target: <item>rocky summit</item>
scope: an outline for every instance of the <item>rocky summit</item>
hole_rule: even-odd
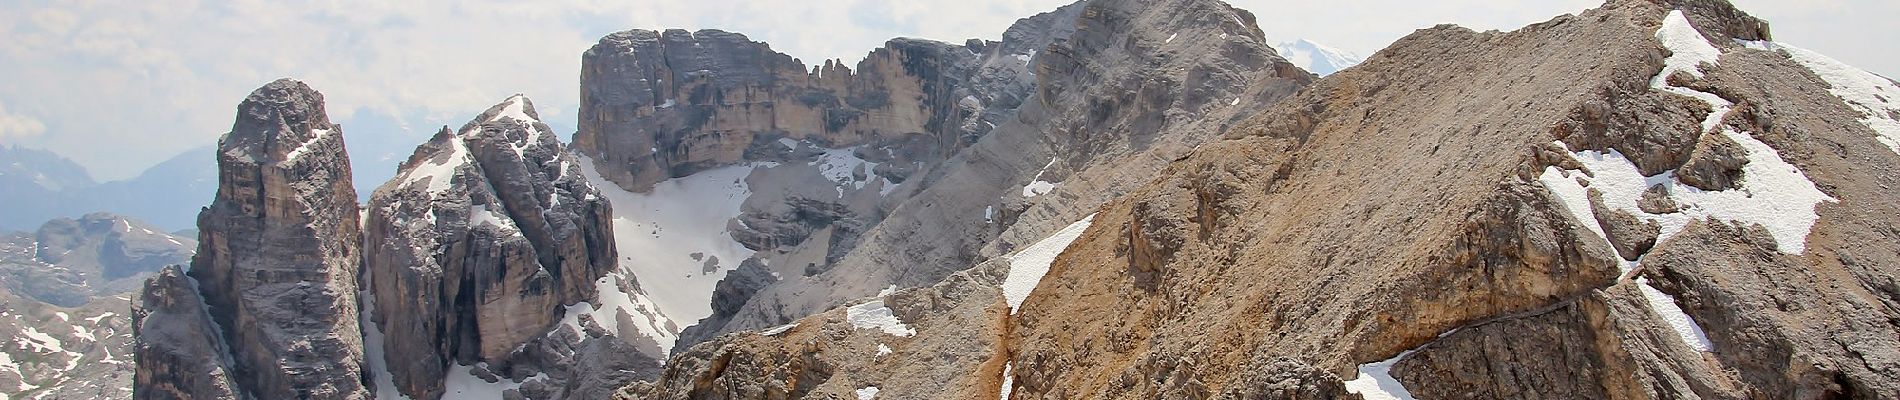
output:
[[[219,193],[200,217],[198,249],[189,266],[151,271],[163,249],[107,252],[72,233],[111,228],[120,242],[150,244],[170,236],[136,236],[90,218],[43,227],[32,248],[144,256],[136,268],[74,274],[73,287],[145,279],[132,319],[134,398],[929,399],[1900,398],[1899,202],[1885,189],[1900,181],[1900,84],[1773,38],[1768,24],[1721,0],[1618,0],[1504,33],[1445,25],[1418,30],[1358,63],[1304,40],[1286,55],[1269,43],[1251,13],[1214,0],[1087,0],[1019,20],[996,40],[892,39],[853,66],[835,59],[809,65],[732,31],[634,30],[607,35],[583,54],[577,131],[569,148],[524,95],[513,96],[421,144],[359,211],[340,126],[329,123],[320,94],[295,80],[272,82],[245,99],[218,150]],[[39,334],[49,321],[102,313],[80,308],[9,308],[41,358],[117,361]],[[21,364],[21,387],[61,379],[60,364]],[[59,331],[119,332],[107,320]],[[1328,60],[1324,78],[1300,68]]]

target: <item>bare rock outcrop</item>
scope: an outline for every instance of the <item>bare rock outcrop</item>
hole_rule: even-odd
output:
[[[931,315],[973,315],[980,302],[929,302],[959,309],[919,315],[893,306],[904,346],[1002,339],[979,348],[1002,355],[998,389],[1003,398],[1305,398],[1403,395],[1421,398],[1895,398],[1897,330],[1894,226],[1900,203],[1883,191],[1900,181],[1900,151],[1889,145],[1897,132],[1869,120],[1890,119],[1898,107],[1880,93],[1900,87],[1794,47],[1768,42],[1767,25],[1720,0],[1611,0],[1601,7],[1508,32],[1477,32],[1449,25],[1419,30],[1352,69],[1330,76],[1175,159],[1156,177],[1097,208],[1089,226],[1051,262],[1032,292],[993,328],[927,326]],[[909,365],[910,358],[864,360],[857,331],[813,337],[798,332],[839,318],[835,309],[781,329],[724,336],[683,351],[659,382],[629,387],[629,396],[718,399],[723,393],[797,397],[970,398],[969,394],[887,390],[921,380],[949,388],[996,370],[943,363],[960,374],[880,381],[832,371]],[[991,260],[939,284],[880,299],[942,293],[944,285],[985,274],[1017,275]],[[1087,85],[1066,86],[1042,61],[1040,98],[1106,85],[1099,74]],[[1136,21],[1104,0],[1085,11],[1110,28]],[[808,307],[768,289],[754,296],[747,309]],[[931,213],[901,208],[860,242],[875,249],[891,222]],[[1688,169],[1706,169],[1731,178],[1725,184],[1696,187]],[[1116,141],[1083,135],[1066,149],[1114,148]],[[1086,16],[1072,48],[1129,48],[1094,45]],[[910,266],[918,250],[864,264]],[[1008,136],[1004,126],[971,149],[990,157],[985,141]],[[923,199],[955,178],[952,171],[914,198]],[[852,271],[855,251],[828,274]],[[1107,104],[1115,97],[1093,94],[1081,98]],[[846,317],[867,302],[847,300]],[[865,288],[839,284],[840,297]],[[906,239],[936,238],[912,230]]]
[[[182,350],[226,349],[227,354],[181,354],[139,361],[140,379],[137,391],[160,399],[174,394],[192,398],[228,397],[222,385],[169,381],[190,372],[214,370],[205,365],[169,365],[175,361],[226,360],[229,378],[235,382],[229,393],[258,398],[368,399],[371,395],[363,369],[364,362],[357,308],[358,270],[360,260],[359,212],[340,126],[329,123],[321,95],[302,82],[278,80],[256,90],[240,104],[232,131],[221,139],[218,157],[220,176],[216,198],[199,216],[200,245],[188,271],[205,306],[222,346],[191,346]],[[144,296],[161,304],[146,304],[146,309],[189,310],[194,297],[173,293],[185,290],[175,280],[147,285],[168,293]],[[205,331],[201,326],[154,327],[169,319],[196,326],[193,317],[141,321],[141,332]],[[219,392],[158,392],[157,387],[184,390],[218,388]]]
[[[213,321],[196,282],[179,268],[175,266],[165,268],[147,281],[133,319],[134,335],[139,338],[133,355],[140,368],[136,370],[133,397],[140,399],[219,399],[252,398],[240,389],[233,374],[235,367],[219,326]]]
[[[574,363],[536,359],[547,354],[531,354],[546,347],[536,341],[569,340],[572,347],[585,338],[577,325],[564,336],[550,331],[571,329],[559,324],[572,304],[597,301],[599,280],[617,267],[610,206],[581,174],[578,159],[561,145],[525,96],[513,96],[456,131],[445,128],[400,166],[398,176],[373,193],[364,227],[367,247],[368,294],[374,299],[373,321],[383,343],[371,365],[385,365],[396,389],[413,398],[439,399],[453,367],[480,365],[501,379],[519,381],[543,372],[552,377],[540,384],[558,389],[565,383],[580,384]],[[593,354],[643,358],[655,365],[662,349],[590,349]],[[547,398],[584,398],[553,389]],[[635,375],[653,375],[651,365]],[[608,390],[627,382],[609,382]],[[572,358],[572,350],[556,358]]]
[[[967,266],[1006,254],[1084,216],[1099,205],[1147,181],[1153,172],[1201,143],[1222,136],[1236,120],[1280,100],[1315,78],[1280,58],[1268,45],[1248,13],[1214,1],[1183,0],[1162,2],[1090,1],[1017,22],[1001,47],[1018,49],[1032,70],[1035,88],[1005,122],[925,175],[905,181],[904,185],[917,191],[886,205],[885,217],[866,225],[845,251],[832,252],[828,264],[806,279],[786,279],[759,291],[721,327],[698,326],[716,333],[770,327],[895,286],[902,288],[930,285]],[[1038,39],[1019,44],[1008,43],[1016,35]],[[1030,30],[1063,27],[1035,36]]]

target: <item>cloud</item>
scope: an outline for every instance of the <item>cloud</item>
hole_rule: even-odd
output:
[[[585,0],[553,2],[419,0],[396,2],[353,0],[299,2],[248,0],[133,2],[94,0],[25,3],[2,0],[8,11],[0,16],[0,86],[0,101],[36,123],[8,129],[7,138],[67,155],[107,179],[125,177],[180,151],[213,143],[228,128],[237,102],[256,86],[280,77],[298,77],[325,93],[333,119],[348,123],[360,113],[398,117],[398,124],[429,132],[431,125],[457,125],[511,93],[528,93],[554,126],[570,127],[578,102],[579,54],[607,33],[631,28],[718,28],[742,33],[811,64],[834,58],[853,62],[891,37],[908,36],[959,42],[968,38],[996,38],[1014,20],[1066,4],[1070,0],[997,0],[974,4],[966,0],[813,0],[794,2],[761,2],[746,0]],[[1255,11],[1269,35],[1279,39],[1302,37],[1367,54],[1418,28],[1451,21],[1479,29],[1509,29],[1600,4],[1598,0],[1515,2],[1447,0],[1424,7],[1395,0],[1315,2],[1236,0],[1238,6]],[[1899,30],[1878,20],[1899,13],[1893,5],[1872,5],[1879,0],[1824,0],[1819,3],[1765,5],[1761,8],[1798,16],[1776,26],[1785,39],[1882,71],[1900,72],[1900,63],[1884,49]],[[350,136],[406,134],[349,129]],[[1802,35],[1805,24],[1829,27]]]
[[[17,141],[19,139],[37,136],[44,132],[45,126],[39,120],[26,116],[9,113],[3,104],[0,104],[0,143]]]

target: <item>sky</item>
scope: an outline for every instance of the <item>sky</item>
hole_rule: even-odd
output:
[[[577,103],[580,54],[607,33],[634,28],[716,28],[743,33],[802,60],[842,59],[852,63],[891,37],[919,37],[958,42],[968,38],[996,38],[1014,20],[1067,4],[1069,0],[806,0],[797,2],[608,0],[553,2],[418,0],[397,2],[353,1],[172,0],[137,2],[89,0],[53,1],[0,0],[0,89],[0,143],[51,150],[76,160],[101,180],[122,179],[186,150],[212,145],[230,126],[238,102],[254,88],[282,76],[301,79],[325,94],[332,120],[344,124],[350,147],[401,147],[404,154],[381,155],[390,166],[441,125],[459,125],[513,93],[527,94],[554,128],[570,133]],[[1449,22],[1480,30],[1508,30],[1601,4],[1592,0],[1442,0],[1427,3],[1397,0],[1234,0],[1232,4],[1255,12],[1266,35],[1276,40],[1304,38],[1367,56],[1415,30]],[[1900,10],[1894,0],[1732,0],[1748,12],[1771,21],[1776,38],[1888,76],[1900,76],[1900,52],[1888,51],[1900,38],[1900,24],[1888,23]]]

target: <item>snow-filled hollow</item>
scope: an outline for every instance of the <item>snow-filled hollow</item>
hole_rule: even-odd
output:
[[[742,202],[752,194],[744,180],[757,165],[729,166],[660,182],[646,193],[635,193],[624,190],[601,175],[592,160],[578,153],[582,173],[613,207],[613,224],[620,266],[613,279],[631,279],[639,282],[641,293],[621,293],[617,284],[601,283],[603,305],[632,312],[650,304],[659,314],[639,325],[666,326],[666,334],[653,339],[670,344],[680,321],[692,322],[711,315],[711,300],[716,283],[729,271],[754,253],[731,237],[727,222],[740,215]],[[612,324],[609,314],[595,316],[602,325]],[[709,271],[705,260],[717,257],[718,263]],[[636,321],[648,318],[636,313]],[[700,253],[700,260],[691,256]]]
[[[1096,214],[1092,214],[1074,223],[1014,254],[1007,256],[1009,272],[1001,288],[1007,303],[1012,313],[1023,304],[1049,270],[1053,261],[1089,228]]]
[[[908,337],[916,335],[916,330],[907,325],[899,318],[885,305],[884,301],[880,299],[849,307],[846,311],[846,320],[852,324],[855,329],[870,329],[877,330],[890,335],[902,337]]]
[[[1412,396],[1404,386],[1390,374],[1391,367],[1412,352],[1408,350],[1390,359],[1361,365],[1357,368],[1359,376],[1355,379],[1345,382],[1345,387],[1349,392],[1359,394],[1366,400],[1413,400]]]

